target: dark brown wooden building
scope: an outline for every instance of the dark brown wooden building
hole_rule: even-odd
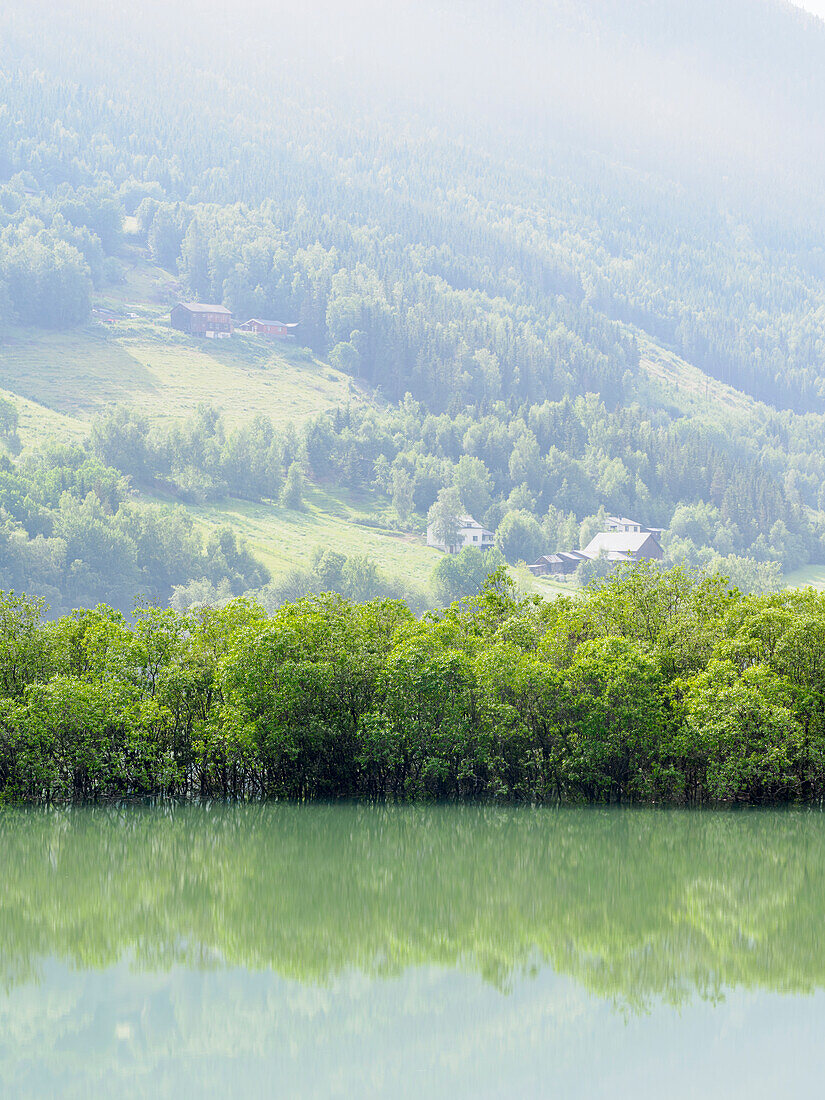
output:
[[[224,337],[233,335],[232,312],[220,305],[196,303],[179,303],[171,309],[171,323],[174,328],[195,335],[210,337]]]

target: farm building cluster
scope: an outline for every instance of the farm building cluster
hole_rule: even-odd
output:
[[[574,573],[581,562],[603,557],[614,563],[662,560],[663,552],[660,542],[662,528],[648,527],[630,518],[613,516],[608,518],[605,531],[596,534],[582,550],[559,551],[544,555],[528,567],[534,576],[548,575],[562,576]],[[468,546],[484,550],[494,545],[495,535],[469,515],[459,517],[454,541],[448,544],[438,538],[432,525],[427,527],[427,545],[453,555]]]
[[[663,552],[659,539],[663,529],[644,526],[637,521],[626,517],[608,517],[605,531],[596,534],[582,550],[559,551],[542,556],[528,568],[534,576],[549,575],[559,576],[573,573],[582,561],[595,560],[603,557],[614,563],[662,560]]]
[[[231,311],[221,305],[198,303],[178,303],[171,309],[171,323],[173,328],[194,335],[216,339],[232,337],[233,332],[251,333],[272,338],[283,338],[294,335],[298,326],[296,322],[286,322],[253,318],[235,326]]]

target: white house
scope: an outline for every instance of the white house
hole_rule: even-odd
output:
[[[586,558],[595,559],[603,554],[611,561],[661,560],[663,556],[663,551],[655,535],[648,529],[634,532],[628,531],[603,532],[596,535],[584,549],[583,553]]]
[[[456,543],[448,545],[436,539],[432,524],[427,527],[427,545],[451,554],[457,553],[465,547],[475,547],[479,549],[489,549],[494,543],[494,533],[486,529],[470,515],[464,515],[457,518],[459,522]]]
[[[663,534],[663,529],[646,526],[633,519],[627,517],[613,516],[607,517],[606,528],[606,532],[639,533],[648,533],[657,536]]]

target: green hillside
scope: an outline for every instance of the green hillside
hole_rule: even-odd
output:
[[[48,437],[81,439],[88,433],[90,418],[114,402],[136,407],[151,421],[178,420],[194,413],[200,403],[215,405],[230,424],[246,422],[261,414],[280,427],[297,426],[308,418],[335,406],[359,404],[368,399],[352,380],[292,342],[274,342],[248,334],[235,334],[231,341],[204,341],[171,329],[167,302],[174,299],[175,283],[167,273],[132,251],[124,285],[94,298],[96,316],[105,311],[115,319],[95,320],[73,331],[52,333],[32,328],[14,328],[0,348],[0,394],[18,409],[20,442],[33,446]],[[367,494],[328,493],[313,487],[301,511],[231,499],[205,506],[184,505],[198,525],[209,531],[230,524],[276,577],[295,567],[307,567],[316,548],[333,548],[347,555],[366,554],[382,569],[425,586],[440,552],[427,548],[420,537],[398,534],[372,515],[377,502]],[[171,498],[140,493],[138,502],[171,504]]]
[[[163,601],[202,582],[238,593],[258,586],[264,575],[222,528],[228,522],[276,574],[303,569],[302,585],[327,583],[305,570],[327,549],[326,574],[363,553],[385,572],[418,584],[441,559],[423,545],[424,521],[436,504],[451,525],[465,512],[495,531],[509,565],[586,544],[612,513],[663,529],[666,563],[724,572],[749,592],[771,592],[787,578],[815,576],[825,560],[825,274],[821,186],[825,147],[815,123],[825,102],[825,29],[768,0],[750,23],[753,0],[661,2],[599,0],[516,5],[503,41],[497,3],[473,10],[479,35],[458,58],[448,43],[465,29],[437,5],[393,5],[391,24],[411,32],[392,78],[365,41],[382,42],[389,27],[372,10],[347,17],[348,54],[298,5],[288,18],[294,35],[264,13],[226,23],[190,0],[112,15],[104,5],[82,22],[57,9],[47,39],[29,5],[13,0],[0,11],[0,391],[0,431],[6,451],[0,489],[0,572],[3,586],[40,592],[64,608],[117,591],[120,607],[141,591]],[[194,340],[170,328],[169,309],[181,299],[221,303],[235,314],[298,321],[301,346],[238,335],[230,341]],[[565,74],[599,71],[598,87]],[[450,581],[476,587],[470,567]],[[683,77],[689,72],[697,93],[685,99]],[[571,590],[542,580],[541,591]]]
[[[231,341],[209,341],[190,337],[171,328],[168,303],[175,300],[174,282],[167,273],[148,262],[131,256],[124,287],[94,297],[95,317],[85,326],[65,332],[47,332],[34,328],[13,328],[0,348],[0,388],[18,400],[24,432],[87,418],[113,402],[134,405],[151,418],[181,417],[193,413],[199,403],[213,403],[231,422],[242,422],[262,413],[279,425],[295,423],[337,404],[362,401],[362,396],[348,377],[316,359],[306,349],[291,343],[277,343],[247,334],[236,334]],[[111,312],[113,320],[100,320],[101,311]],[[43,409],[42,419],[35,416],[34,406]]]
[[[93,297],[94,321],[65,333],[16,326],[0,346],[0,395],[13,403],[20,417],[19,433],[22,443],[34,445],[49,437],[82,439],[88,432],[91,418],[115,402],[136,407],[151,421],[177,421],[191,415],[202,402],[216,406],[230,424],[242,424],[260,413],[282,428],[338,406],[370,403],[369,392],[298,344],[236,333],[229,341],[212,341],[189,336],[170,327],[169,307],[182,294],[176,280],[133,246],[127,250],[123,284]],[[229,524],[276,579],[295,568],[307,569],[318,550],[332,549],[347,556],[367,555],[381,570],[426,588],[432,569],[443,555],[426,545],[422,535],[398,531],[382,494],[310,486],[299,511],[270,502],[255,503],[232,498],[206,504],[182,504],[203,531],[216,531]],[[538,592],[550,598],[576,590],[574,583],[532,577],[524,567],[513,572],[521,590]],[[135,500],[146,505],[181,503],[168,495],[140,491]]]
[[[640,375],[636,388],[646,401],[673,404],[682,412],[706,421],[715,423],[735,421],[744,422],[765,406],[740,390],[718,380],[672,351],[661,347],[644,334],[636,331],[635,335],[640,349]]]
[[[278,349],[260,345],[253,336],[237,336],[230,341],[196,343],[194,339],[168,329],[168,321],[139,319],[89,325],[75,332],[44,335],[32,329],[16,329],[0,351],[0,388],[70,418],[87,417],[113,402],[138,405],[150,418],[182,416],[193,412],[199,403],[211,402],[220,407],[232,421],[244,421],[262,412],[278,424],[293,423],[339,403],[361,399],[347,379],[298,348]]]
[[[92,417],[116,403],[136,408],[152,423],[174,423],[192,415],[202,403],[218,408],[228,425],[243,424],[262,414],[280,428],[293,427],[320,413],[341,406],[367,406],[372,400],[367,389],[294,342],[276,342],[245,334],[235,334],[231,341],[206,341],[173,330],[169,321],[169,307],[182,294],[179,282],[145,256],[145,250],[131,244],[124,252],[123,282],[93,296],[93,320],[65,333],[16,326],[0,347],[0,394],[17,408],[21,443],[34,447],[47,438],[82,440],[88,433]],[[425,588],[441,553],[426,547],[422,535],[399,531],[384,493],[310,484],[299,512],[271,502],[254,503],[231,497],[205,504],[181,502],[168,494],[142,491],[134,498],[138,504],[181,504],[199,527],[208,533],[229,524],[276,579],[294,569],[307,569],[319,550],[332,549],[346,556],[366,555],[382,570]],[[759,410],[758,402],[708,375],[636,331],[631,334],[640,344],[640,371],[635,389],[645,402],[669,404],[683,414],[711,424],[736,420],[745,425]],[[577,591],[574,582],[532,577],[523,567],[512,572],[522,591],[534,591],[549,598]],[[788,584],[817,583],[821,569],[809,566],[788,578]]]
[[[34,328],[14,328],[0,347],[0,393],[18,409],[21,443],[34,446],[48,439],[84,438],[92,417],[114,403],[136,407],[151,421],[177,421],[193,414],[201,403],[213,404],[231,424],[247,422],[260,413],[279,427],[296,426],[308,418],[336,406],[361,404],[371,399],[352,379],[317,359],[304,346],[236,333],[230,341],[207,341],[175,331],[169,323],[169,304],[180,291],[171,276],[131,248],[123,285],[94,296],[95,321],[68,332],[47,332]],[[300,511],[269,502],[254,503],[230,497],[207,505],[181,504],[206,534],[229,524],[276,579],[294,569],[308,569],[317,550],[333,549],[346,556],[366,555],[383,571],[425,588],[441,552],[427,547],[421,535],[398,532],[387,519],[387,499],[373,493],[325,489],[310,484]],[[525,571],[520,586],[555,594],[566,589],[550,581],[534,582]],[[141,505],[181,503],[168,495],[143,491],[134,498]]]

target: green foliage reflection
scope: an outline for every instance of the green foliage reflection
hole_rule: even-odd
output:
[[[799,993],[825,987],[825,951],[819,931],[825,900],[825,820],[813,812],[695,812],[647,810],[460,807],[289,806],[272,805],[3,811],[0,821],[3,887],[0,903],[0,965],[5,986],[35,978],[49,956],[82,968],[103,968],[127,957],[140,969],[242,967],[309,982],[324,982],[349,969],[382,977],[415,965],[433,964],[476,972],[505,991],[513,977],[545,964],[574,977],[590,990],[641,1008],[655,996],[677,1004],[695,995],[716,997],[727,985]]]

